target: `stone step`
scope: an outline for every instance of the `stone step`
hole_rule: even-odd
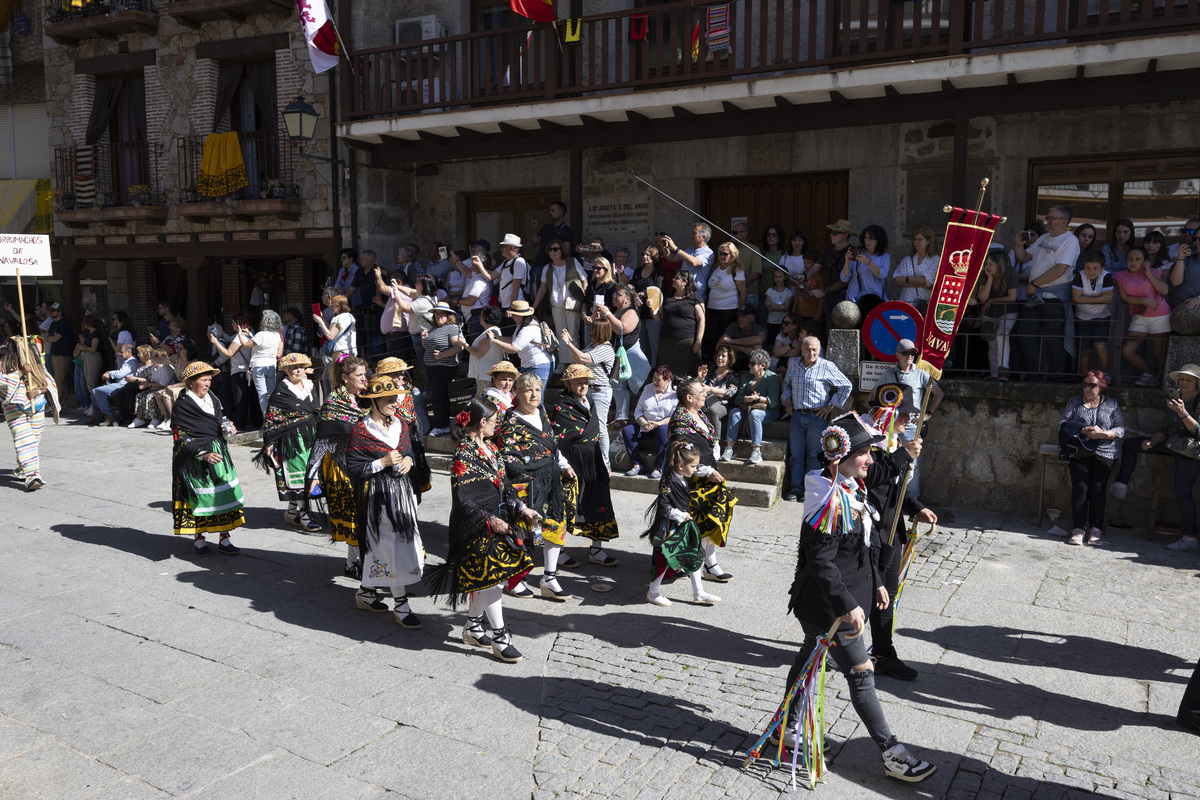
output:
[[[750,484],[758,484],[777,487],[781,485],[786,467],[785,463],[781,461],[764,461],[757,464],[751,465],[739,460],[727,462],[717,462],[717,469],[727,480]]]
[[[776,484],[743,482],[727,479],[727,483],[741,505],[759,508],[770,508],[781,496],[780,486]],[[648,494],[657,493],[659,482],[655,479],[649,478],[648,473],[634,477],[628,477],[619,473],[613,473],[610,480],[613,489]],[[453,463],[453,455],[427,452],[427,461],[432,471],[448,473]]]
[[[776,440],[764,438],[762,445],[762,453],[764,461],[775,461],[786,462],[788,450],[788,440],[785,435],[784,439]],[[734,442],[734,452],[735,458],[742,459],[748,458],[752,450],[751,443],[747,440],[739,440]]]

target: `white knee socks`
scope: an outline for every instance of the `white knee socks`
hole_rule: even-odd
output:
[[[482,609],[486,616],[493,630],[501,630],[504,626],[502,607],[503,585],[498,585],[477,592],[472,595],[477,609]]]
[[[704,568],[712,574],[719,575],[723,572],[717,563],[716,554],[717,547],[711,539],[705,538],[702,543],[703,548],[705,555],[705,564]]]
[[[360,561],[360,547],[348,544],[347,549],[346,563],[349,568]]]

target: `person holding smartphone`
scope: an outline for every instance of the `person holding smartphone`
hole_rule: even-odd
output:
[[[1172,261],[1168,279],[1171,288],[1168,295],[1168,303],[1172,309],[1184,304],[1189,310],[1200,307],[1200,220],[1189,220],[1181,230],[1182,239],[1173,249]]]

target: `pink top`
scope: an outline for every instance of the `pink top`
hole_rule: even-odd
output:
[[[1139,305],[1131,306],[1131,313],[1149,317],[1165,316],[1170,314],[1170,308],[1164,297],[1156,290],[1146,272],[1132,273],[1127,270],[1122,270],[1112,274],[1112,279],[1118,283],[1130,297],[1154,297],[1158,299],[1158,303],[1155,308]],[[1155,270],[1153,274],[1161,279],[1162,275],[1162,270]]]

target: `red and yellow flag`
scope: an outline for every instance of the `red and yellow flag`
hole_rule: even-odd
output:
[[[917,366],[928,372],[936,379],[940,379],[947,355],[981,271],[996,227],[1003,219],[998,216],[953,207],[946,231],[938,271],[925,316],[919,346],[921,353]]]
[[[517,14],[531,19],[536,22],[552,22],[556,20],[556,14],[553,0],[510,0],[510,6],[512,11]]]

